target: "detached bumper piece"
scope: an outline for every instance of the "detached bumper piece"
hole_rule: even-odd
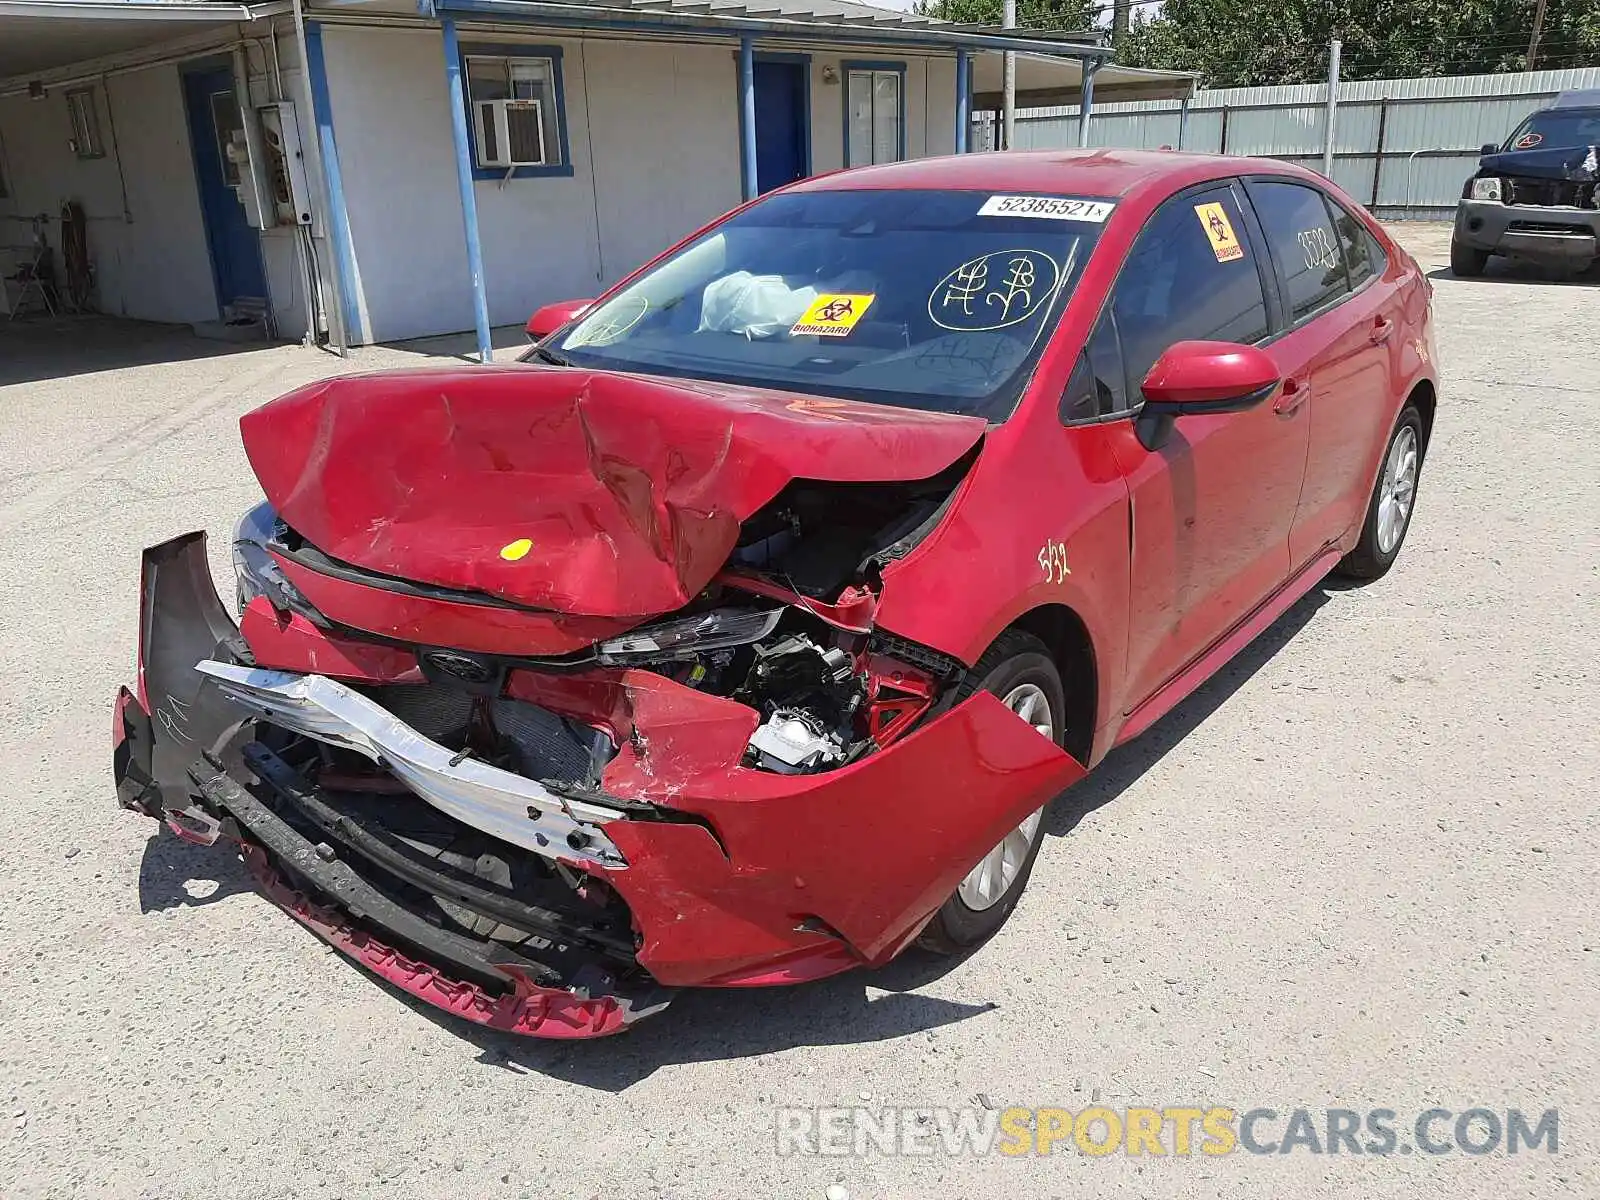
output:
[[[605,869],[625,867],[623,856],[600,828],[620,816],[620,811],[558,797],[535,781],[506,770],[459,756],[420,734],[372,700],[329,678],[247,668],[214,661],[201,661],[194,669],[215,681],[223,697],[272,724],[327,744],[349,748],[383,765],[421,799],[466,824],[535,853]]]
[[[214,764],[201,762],[190,773],[206,807],[234,822],[248,864],[268,897],[335,948],[415,997],[479,1024],[513,1033],[552,1038],[585,1038],[611,1034],[667,1005],[671,993],[651,985],[628,991],[600,964],[582,966],[567,980],[546,964],[442,930],[390,898],[350,867],[328,841],[313,843]],[[262,747],[250,746],[246,752],[278,799],[299,798],[301,814],[325,824],[330,836],[367,842],[365,849],[423,888],[472,900],[495,916],[546,929],[558,937],[558,918],[430,870],[342,818],[308,791],[297,796],[292,772]],[[598,941],[626,954],[625,945],[598,934],[572,937],[572,941]]]
[[[512,842],[578,870],[604,860],[611,871],[626,865],[585,806],[554,796],[534,782],[476,762],[448,767],[449,752],[411,730],[360,694],[331,680],[257,670],[209,579],[203,535],[191,534],[152,548],[145,553],[141,605],[139,694],[121,688],[113,709],[113,769],[120,804],[165,822],[181,838],[208,846],[225,837],[236,843],[265,895],[324,940],[369,970],[429,1004],[491,1028],[551,1039],[610,1035],[663,1008],[673,995],[638,966],[625,913],[548,908],[464,870],[359,814],[356,797],[323,789],[254,738],[301,731],[383,761],[415,794],[369,797],[385,810],[426,800],[448,824],[452,807],[470,816],[491,792],[473,785],[510,779],[523,790],[504,793],[523,823]],[[244,679],[280,685],[252,697]],[[332,717],[316,700],[347,708],[348,720]],[[445,923],[495,937],[467,937]]]

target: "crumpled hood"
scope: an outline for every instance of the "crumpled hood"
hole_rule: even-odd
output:
[[[1574,182],[1593,182],[1600,178],[1600,148],[1593,146],[1577,147],[1540,147],[1517,151],[1506,151],[1482,156],[1480,161],[1482,173]]]
[[[735,548],[740,525],[795,478],[842,482],[918,480],[937,474],[976,444],[987,429],[984,420],[716,384],[527,365],[380,373],[331,379],[298,389],[242,417],[241,432],[248,457],[269,501],[291,527],[325,555],[368,570],[437,586],[484,593],[531,607],[604,616],[647,616],[680,608],[712,579]]]

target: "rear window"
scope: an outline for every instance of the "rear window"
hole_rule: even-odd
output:
[[[657,375],[708,379],[1002,420],[1009,415],[1114,206],[1107,200],[924,190],[849,191],[784,193],[760,201],[676,252],[590,312],[545,349],[577,365]]]

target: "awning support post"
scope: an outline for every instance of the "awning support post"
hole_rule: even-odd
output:
[[[1078,143],[1080,148],[1089,146],[1090,121],[1093,101],[1094,79],[1100,64],[1092,60],[1080,60],[1082,64],[1082,75]]]
[[[1184,150],[1190,109],[1191,97],[1186,95],[1181,101],[1179,115],[1179,124],[1176,147],[1179,151]]]
[[[472,165],[472,149],[468,130],[457,34],[454,18],[445,17],[442,22],[444,55],[448,97],[451,115],[458,181],[480,362],[492,362],[492,348]]]
[[[326,209],[322,225],[325,238],[332,249],[333,296],[322,291],[322,264],[317,265],[318,288],[338,356],[347,358],[352,342],[360,339],[361,331],[353,243],[343,191],[323,49],[321,25],[305,20],[298,0],[294,8],[298,47],[305,66],[306,91],[316,135],[308,145],[318,167]],[[308,297],[308,325],[315,323],[315,302]]]
[[[970,54],[964,49],[958,49],[956,56],[956,91],[954,145],[955,153],[968,153],[970,141]]]
[[[756,124],[754,87],[754,39],[747,35],[740,38],[738,61],[738,78],[740,101],[741,162],[743,181],[743,194],[746,201],[755,199],[758,195]]]

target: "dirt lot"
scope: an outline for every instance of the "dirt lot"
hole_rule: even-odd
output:
[[[920,958],[794,990],[691,994],[623,1039],[569,1046],[509,1041],[433,1015],[368,978],[257,897],[225,853],[194,850],[114,805],[109,770],[109,701],[133,670],[138,550],[204,524],[221,579],[232,521],[257,495],[235,433],[240,412],[337,364],[312,350],[136,344],[108,333],[0,340],[0,804],[10,831],[0,848],[0,1196],[825,1196],[992,1196],[1599,1196],[1600,835],[1596,832],[1600,694],[1600,289],[1505,276],[1465,283],[1439,271],[1436,300],[1445,388],[1415,524],[1396,572],[1366,590],[1316,590],[1219,678],[1060,805],[1031,888],[1014,919],[984,951],[947,969]],[[1402,1130],[1420,1109],[1560,1110],[1560,1153],[1198,1157],[778,1157],[776,1105],[1089,1105],[1395,1109]],[[1447,230],[1401,228],[1430,271],[1445,263]],[[360,369],[416,360],[372,350]]]

